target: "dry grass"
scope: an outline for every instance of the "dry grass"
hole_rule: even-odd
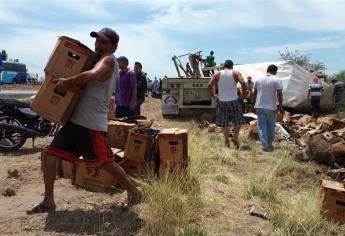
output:
[[[183,123],[184,127],[189,127],[189,153],[191,157],[191,162],[187,173],[167,177],[159,181],[154,180],[141,182],[145,195],[145,202],[138,208],[145,222],[141,234],[148,235],[249,235],[262,233],[267,235],[345,235],[345,227],[330,223],[321,217],[318,206],[319,196],[319,176],[315,171],[315,165],[310,163],[299,163],[294,160],[295,147],[289,146],[278,147],[273,153],[262,153],[259,144],[247,139],[245,132],[240,135],[241,146],[248,146],[249,149],[236,150],[223,147],[223,136],[219,133],[208,133],[197,128],[194,123]],[[269,220],[265,221],[248,215],[247,211],[248,207],[253,205],[263,209],[269,213]]]

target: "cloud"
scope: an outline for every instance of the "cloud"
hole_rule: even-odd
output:
[[[241,50],[241,54],[257,54],[269,56],[277,55],[279,50],[280,51],[284,51],[286,47],[287,48],[291,50],[298,50],[302,52],[314,50],[324,49],[331,48],[337,48],[344,47],[345,45],[345,38],[343,37],[324,37],[320,38],[316,38],[312,40],[308,40],[307,42],[293,43],[288,43],[284,44],[265,47],[263,47],[245,48]]]
[[[17,58],[27,63],[31,71],[41,73],[59,35],[65,35],[78,39],[93,49],[93,39],[89,37],[90,30],[97,30],[108,24],[113,27],[120,33],[120,44],[116,55],[125,55],[133,62],[137,60],[142,62],[145,71],[154,76],[168,75],[172,77],[176,75],[171,59],[174,54],[183,54],[190,51],[193,46],[210,47],[210,39],[217,39],[220,44],[219,48],[225,48],[227,43],[221,43],[221,37],[245,37],[242,33],[246,31],[245,36],[253,29],[263,29],[268,30],[273,28],[294,29],[289,32],[300,32],[313,31],[317,34],[326,33],[331,36],[345,31],[345,15],[342,11],[345,7],[345,2],[339,0],[319,1],[306,0],[302,1],[272,0],[259,1],[255,0],[246,0],[242,1],[232,0],[166,0],[162,1],[138,0],[111,1],[107,0],[32,0],[28,8],[26,0],[1,0],[2,11],[0,18],[0,25],[2,29],[0,33],[2,49],[6,49],[10,57]],[[307,41],[298,42],[288,35],[286,39],[287,44],[278,44],[274,46],[247,48],[239,51],[243,54],[257,53],[276,56],[278,51],[286,48],[297,49],[301,51],[325,48],[344,47],[344,40],[339,37],[322,37]],[[69,19],[59,25],[58,19]],[[73,17],[79,21],[69,25],[68,21],[73,22]],[[12,32],[5,35],[4,30]],[[266,44],[261,40],[262,45]]]
[[[340,0],[320,1],[307,0],[303,1],[270,0],[262,1],[249,0],[241,1],[209,1],[197,0],[174,1],[170,0],[164,1],[151,1],[145,0],[139,1],[133,0],[130,1],[155,11],[151,15],[148,20],[152,25],[174,31],[181,31],[185,32],[198,31],[202,31],[226,30],[230,32],[245,28],[251,29],[255,28],[272,27],[285,27],[299,30],[316,31],[345,31],[345,25],[340,23],[345,21],[345,16],[342,9],[345,9],[345,2]]]
[[[130,61],[130,67],[132,67],[135,61],[140,61],[143,65],[143,70],[148,73],[150,77],[167,75],[172,76],[176,76],[171,58],[173,54],[178,53],[185,52],[179,44],[160,32],[144,25],[131,25],[124,24],[115,26],[120,36],[119,48],[115,54],[116,56],[124,55],[128,57]],[[27,64],[30,73],[37,73],[42,76],[44,67],[50,55],[59,36],[65,35],[77,39],[92,49],[94,49],[94,39],[89,36],[90,29],[100,29],[103,25],[84,25],[73,31],[70,29],[63,31],[58,31],[42,29],[21,28],[16,29],[12,35],[3,36],[2,48],[6,50],[10,58],[19,58],[19,60]]]

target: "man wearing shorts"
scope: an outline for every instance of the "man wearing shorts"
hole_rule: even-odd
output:
[[[232,139],[233,143],[238,150],[239,146],[239,141],[238,137],[241,126],[246,123],[243,114],[240,102],[239,100],[243,100],[246,95],[246,85],[244,80],[240,72],[233,70],[233,62],[230,60],[226,60],[222,70],[216,73],[210,81],[208,87],[211,97],[218,102],[217,106],[216,115],[216,125],[223,128],[223,132],[225,140],[225,145],[230,148],[229,137],[229,122],[231,122],[235,125],[234,131],[234,135]],[[239,98],[237,92],[237,83],[240,83],[242,92]],[[214,94],[213,86],[218,85],[218,94]]]
[[[93,69],[81,73],[75,76],[66,78],[53,78],[57,85],[56,89],[62,93],[74,86],[85,86],[82,96],[72,115],[70,120],[56,135],[53,140],[44,153],[43,160],[43,169],[45,189],[44,200],[27,211],[28,214],[47,212],[55,210],[54,193],[54,185],[56,174],[57,157],[75,163],[82,156],[84,161],[93,165],[101,166],[118,179],[121,185],[127,190],[129,203],[137,203],[141,198],[142,194],[133,183],[131,183],[123,169],[114,162],[114,158],[110,149],[105,140],[107,129],[107,108],[108,102],[114,90],[116,77],[118,74],[118,64],[116,59],[113,55],[117,48],[119,37],[115,31],[109,28],[104,28],[98,32],[91,32],[90,36],[95,38],[95,52],[97,57],[97,61]]]

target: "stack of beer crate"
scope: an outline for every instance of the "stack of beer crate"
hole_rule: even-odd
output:
[[[157,157],[156,146],[156,138],[159,132],[159,131],[154,129],[148,128],[135,128],[128,131],[128,134],[124,151],[124,159],[122,165],[127,174],[133,177],[137,177],[144,178],[155,174],[156,170]]]
[[[158,135],[158,139],[157,144],[158,144],[159,160],[159,166],[158,173],[159,177],[163,177],[165,175],[169,173],[180,173],[186,170],[189,161],[188,154],[188,129],[170,128],[161,130]]]

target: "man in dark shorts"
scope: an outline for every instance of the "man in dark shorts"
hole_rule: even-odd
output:
[[[117,48],[119,37],[115,31],[109,28],[105,28],[98,32],[91,32],[90,35],[96,39],[95,44],[95,52],[98,59],[93,69],[81,73],[75,76],[66,78],[56,78],[52,79],[57,83],[56,89],[62,93],[74,86],[86,86],[78,104],[75,109],[69,122],[57,133],[52,142],[43,154],[43,169],[45,189],[45,194],[42,202],[26,211],[29,214],[47,212],[55,210],[54,193],[54,185],[56,174],[57,157],[74,163],[78,161],[81,155],[84,161],[93,165],[101,166],[118,179],[121,185],[127,190],[128,196],[128,203],[136,203],[140,201],[142,194],[128,178],[126,174],[122,168],[114,162],[114,158],[109,147],[106,142],[105,138],[107,130],[107,110],[108,102],[114,90],[115,84],[115,79],[118,73],[118,63],[116,59],[113,55]]]
[[[210,81],[208,87],[211,97],[218,102],[217,106],[216,115],[216,125],[223,128],[223,132],[225,140],[225,144],[228,148],[230,146],[229,139],[229,122],[233,122],[235,127],[234,131],[234,135],[232,139],[233,143],[238,150],[239,146],[239,141],[238,137],[241,126],[246,123],[243,114],[240,102],[240,99],[242,102],[246,95],[246,85],[244,80],[240,72],[233,70],[233,62],[230,60],[226,60],[222,70],[216,73]],[[237,91],[237,83],[240,83],[242,92],[240,96],[238,96]],[[218,94],[214,94],[213,86],[218,85]]]

